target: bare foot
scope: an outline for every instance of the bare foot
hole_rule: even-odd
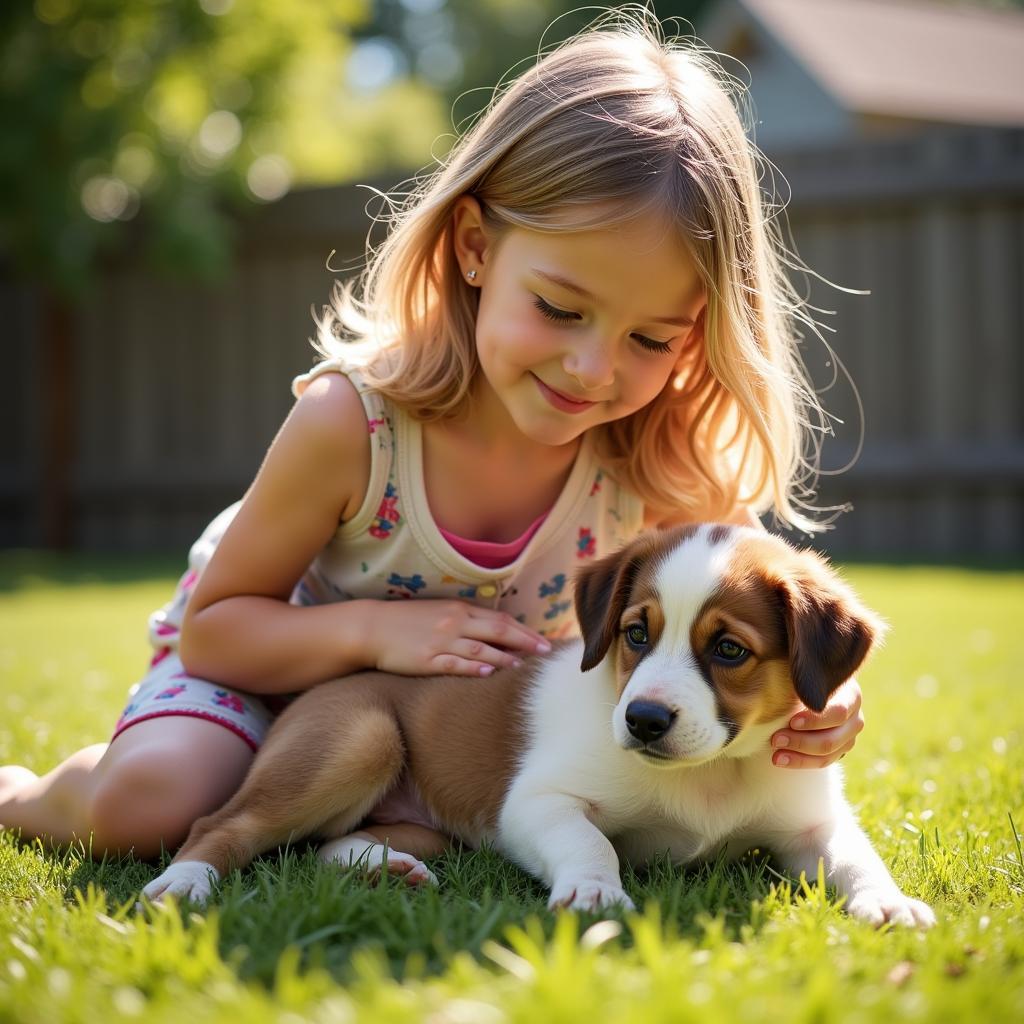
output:
[[[437,886],[438,880],[425,864],[413,855],[394,850],[379,842],[367,840],[357,834],[328,842],[319,849],[318,858],[325,863],[333,863],[363,871],[370,882],[375,883],[380,879],[385,867],[389,876],[399,878],[411,887],[427,884]]]
[[[387,872],[390,877],[398,878],[411,888],[424,884],[437,886],[438,882],[436,878],[426,865],[411,855],[389,850],[387,856]],[[371,884],[376,884],[380,880],[385,866],[381,864],[369,867],[366,872],[366,877]]]
[[[0,766],[0,828],[4,824],[2,815],[4,805],[15,797],[26,785],[38,780],[38,776],[28,769],[17,765]]]

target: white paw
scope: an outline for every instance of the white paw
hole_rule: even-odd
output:
[[[180,899],[187,898],[198,903],[205,903],[211,894],[213,886],[220,880],[219,874],[213,866],[205,862],[197,861],[180,861],[172,864],[159,876],[148,884],[142,891],[142,895],[153,902],[160,902],[165,895],[171,895]]]
[[[846,905],[847,912],[852,916],[867,921],[877,927],[887,923],[907,927],[930,928],[937,922],[934,913],[927,904],[904,895],[899,890],[881,889],[868,889],[853,896]]]
[[[628,910],[634,910],[635,906],[616,879],[614,882],[593,878],[570,878],[554,883],[548,905],[549,909],[562,908],[588,911],[613,906],[620,906]]]
[[[383,844],[370,842],[360,838],[346,837],[325,844],[318,850],[318,858],[325,863],[333,863],[345,867],[351,867],[363,871],[370,880],[378,880],[386,862],[388,875],[400,878],[409,886],[417,886],[423,884],[438,885],[438,880],[424,863],[411,855],[388,848],[386,858]]]

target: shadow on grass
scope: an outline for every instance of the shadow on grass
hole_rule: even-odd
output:
[[[355,872],[342,872],[319,863],[312,847],[305,844],[257,859],[245,872],[233,872],[218,888],[208,908],[182,905],[185,922],[193,911],[217,916],[221,956],[234,966],[240,978],[271,987],[281,956],[289,946],[300,950],[302,969],[323,968],[342,984],[353,981],[353,957],[370,950],[386,964],[397,979],[442,973],[460,952],[484,961],[483,947],[489,940],[506,945],[507,930],[534,921],[547,940],[554,932],[556,915],[546,909],[546,889],[491,850],[449,852],[429,862],[441,885],[411,889],[395,878],[371,886]],[[625,870],[624,886],[641,910],[653,900],[660,906],[660,919],[677,937],[700,941],[707,916],[718,919],[728,940],[740,941],[746,928],[758,933],[762,922],[751,905],[768,897],[774,879],[766,856],[756,852],[730,864],[720,860],[685,869],[675,868],[665,859],[640,872]],[[123,859],[97,863],[85,861],[69,876],[66,897],[91,884],[104,891],[113,905],[133,902],[144,885],[161,870],[157,865]],[[625,922],[626,914],[615,908],[598,913],[580,915],[580,932],[597,921],[610,918]],[[615,942],[624,948],[633,943],[627,927]]]

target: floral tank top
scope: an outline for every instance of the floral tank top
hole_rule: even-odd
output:
[[[417,420],[367,386],[356,368],[335,359],[320,363],[292,383],[297,398],[311,380],[325,372],[343,372],[359,391],[366,413],[372,457],[369,484],[363,504],[322,549],[293,590],[291,604],[316,605],[360,598],[396,600],[426,597],[460,599],[503,611],[552,640],[578,634],[572,603],[572,583],[577,568],[616,549],[642,530],[643,508],[640,498],[618,484],[600,468],[586,434],[560,496],[514,561],[491,569],[469,560],[455,549],[432,518],[424,485],[421,424]],[[237,510],[237,503],[216,516],[190,551],[188,579],[194,584]],[[180,585],[174,600],[150,618],[151,639],[157,648],[175,648],[187,594]]]

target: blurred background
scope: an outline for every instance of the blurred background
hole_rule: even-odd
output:
[[[387,191],[432,164],[487,101],[495,81],[546,43],[566,37],[599,13],[552,0],[23,0],[3,5],[0,18],[0,545],[139,552],[184,551],[211,516],[242,494],[291,402],[289,380],[313,362],[311,309],[325,304],[335,279],[358,270],[380,203],[361,183]],[[685,18],[750,87],[754,136],[772,164],[764,186],[785,202],[795,248],[816,276],[794,275],[827,329],[804,337],[802,354],[835,429],[823,442],[818,507],[852,506],[815,545],[842,557],[999,562],[1024,555],[1024,9],[1014,3],[925,0],[661,0],[652,5],[660,19]]]

